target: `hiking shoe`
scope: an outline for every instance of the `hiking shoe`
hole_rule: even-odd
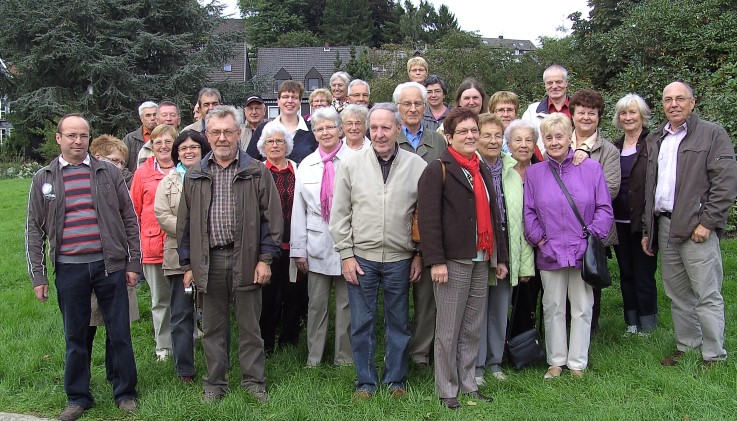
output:
[[[84,413],[86,409],[79,405],[75,404],[69,404],[65,409],[59,416],[59,420],[64,421],[74,421],[80,418]]]
[[[137,408],[137,404],[135,400],[131,399],[123,399],[117,404],[120,409],[124,412],[129,414],[135,412]]]

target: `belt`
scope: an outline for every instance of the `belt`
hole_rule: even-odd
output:
[[[235,248],[233,243],[229,243],[229,244],[218,246],[214,246],[209,249],[213,250],[227,250]]]
[[[661,217],[665,217],[669,219],[672,219],[672,212],[660,212],[659,216]]]

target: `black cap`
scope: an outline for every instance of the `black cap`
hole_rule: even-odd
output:
[[[263,104],[264,104],[264,102],[262,98],[258,95],[253,94],[248,94],[244,103],[244,106],[246,106],[250,103],[255,101],[260,103]]]

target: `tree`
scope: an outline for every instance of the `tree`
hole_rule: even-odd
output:
[[[367,0],[355,0],[348,2],[341,0],[326,0],[324,12],[320,29],[324,37],[325,41],[333,45],[340,45],[344,46],[353,45],[368,45],[371,41],[373,33],[373,25],[370,19],[371,11]]]
[[[356,51],[355,46],[351,46],[349,51],[350,55],[350,59],[346,65],[346,71],[350,74],[353,79],[361,79],[365,81],[370,80],[373,76],[372,66],[366,59],[366,54],[364,53],[358,55]]]
[[[277,40],[275,46],[278,47],[313,47],[322,46],[320,39],[311,32],[306,30],[302,31],[293,31],[280,35]]]
[[[239,0],[240,7],[246,22],[246,27],[249,43],[257,47],[269,46],[276,43],[280,35],[292,32],[309,31],[311,27],[307,26],[307,17],[311,18],[310,24],[315,24],[317,19],[312,16],[315,12],[310,9],[311,4],[305,0],[282,0],[278,1],[264,0]]]
[[[137,126],[137,106],[145,100],[171,99],[188,109],[197,90],[204,86],[211,63],[222,63],[230,56],[238,34],[213,35],[213,30],[219,21],[220,7],[202,6],[195,0],[163,0],[142,2],[131,0],[71,0],[60,3],[49,0],[7,0],[0,3],[0,27],[13,29],[0,32],[0,51],[18,70],[11,93],[15,129],[30,138],[32,130],[54,121],[67,112],[80,111],[88,118],[95,133],[123,134]]]

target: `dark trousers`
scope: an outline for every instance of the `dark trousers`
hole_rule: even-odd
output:
[[[626,325],[635,326],[644,330],[652,330],[657,322],[655,315],[657,314],[657,289],[655,275],[657,268],[657,256],[648,256],[642,250],[641,241],[642,237],[641,233],[632,233],[630,223],[617,223],[618,244],[615,248],[620,274],[620,285],[623,299],[624,315]]]
[[[288,250],[283,250],[281,257],[271,264],[272,275],[270,283],[262,288],[262,309],[259,322],[266,354],[274,351],[276,343],[276,332],[278,326],[280,331],[279,340],[279,346],[292,345],[298,345],[302,327],[301,323],[302,315],[306,310],[308,293],[306,279],[300,279],[296,282],[290,282],[289,275],[290,256]]]
[[[110,339],[106,329],[105,331],[105,359],[106,377],[107,381],[112,383],[115,375],[113,368],[112,355],[114,351],[110,344]],[[87,341],[87,347],[91,362],[92,351],[93,349],[94,338],[96,334],[98,326],[89,326],[89,331]]]
[[[513,288],[512,303],[516,303],[516,307],[513,308],[514,313],[514,317],[510,322],[509,328],[511,338],[530,329],[537,326],[540,331],[543,324],[537,322],[538,318],[543,316],[538,311],[541,305],[540,298],[542,287],[542,283],[538,273],[527,282],[519,284]]]
[[[113,351],[112,360],[115,375],[113,379],[113,394],[116,402],[126,399],[136,399],[137,375],[131,340],[128,301],[124,270],[107,274],[103,261],[84,264],[56,263],[56,285],[59,306],[63,317],[66,346],[64,386],[69,402],[89,409],[94,403],[89,387],[90,381],[90,354],[88,348],[89,327],[91,314],[90,299],[93,290],[96,295]]]
[[[180,376],[194,376],[195,372],[194,355],[194,303],[192,297],[185,294],[183,282],[183,274],[167,276],[171,284],[170,319],[170,328],[172,340],[172,349],[176,373]]]

